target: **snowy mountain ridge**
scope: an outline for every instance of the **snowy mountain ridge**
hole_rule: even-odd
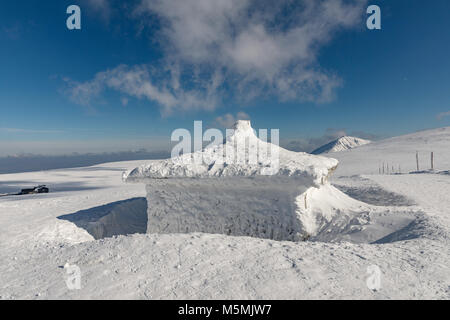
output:
[[[371,141],[355,137],[348,136],[344,136],[340,138],[332,141],[318,148],[311,152],[313,154],[322,154],[327,153],[338,152],[347,150],[371,143]]]

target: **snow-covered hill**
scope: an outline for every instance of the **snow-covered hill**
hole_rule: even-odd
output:
[[[332,157],[338,159],[340,163],[334,177],[341,175],[370,174],[379,174],[384,163],[385,173],[408,173],[413,171],[417,171],[416,158],[416,152],[418,152],[419,162],[419,171],[431,169],[431,152],[434,152],[434,169],[437,171],[443,171],[450,170],[450,126],[436,129],[427,130],[373,142],[351,150],[333,153]]]
[[[318,148],[311,152],[313,154],[321,154],[338,152],[347,150],[371,143],[371,141],[355,137],[345,136],[338,139],[332,141]]]

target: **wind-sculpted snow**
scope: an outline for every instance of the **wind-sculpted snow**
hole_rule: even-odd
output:
[[[173,234],[169,235],[143,234],[93,241],[71,246],[61,246],[57,243],[35,244],[31,247],[11,252],[0,251],[0,269],[2,273],[0,289],[0,299],[201,299],[429,299],[449,299],[448,282],[449,249],[448,242],[420,239],[377,245],[344,243],[296,242],[282,242],[244,237],[204,234]],[[81,268],[81,290],[69,290],[64,281],[68,277],[63,267],[68,262]],[[370,290],[367,286],[367,267],[376,264],[382,272],[380,290]]]
[[[145,198],[133,198],[123,201],[119,201],[105,205],[84,210],[71,214],[60,216],[58,219],[70,221],[79,227],[84,229],[96,239],[100,239],[117,235],[125,235],[137,233],[145,233],[147,228],[147,202]]]

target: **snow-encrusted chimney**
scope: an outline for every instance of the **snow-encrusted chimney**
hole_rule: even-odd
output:
[[[256,141],[258,139],[253,128],[252,129],[250,120],[239,120],[235,122],[235,123],[231,129],[232,130],[227,130],[226,135],[227,133],[227,140],[233,141],[234,140],[242,138],[249,138]]]
[[[251,124],[250,120],[239,120],[234,124],[233,129],[237,131],[242,131],[253,130],[251,126]]]

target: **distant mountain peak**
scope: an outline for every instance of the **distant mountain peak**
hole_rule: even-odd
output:
[[[343,136],[324,145],[314,150],[311,154],[322,154],[327,153],[338,152],[347,150],[351,149],[370,143],[371,141],[355,137],[347,136]]]

